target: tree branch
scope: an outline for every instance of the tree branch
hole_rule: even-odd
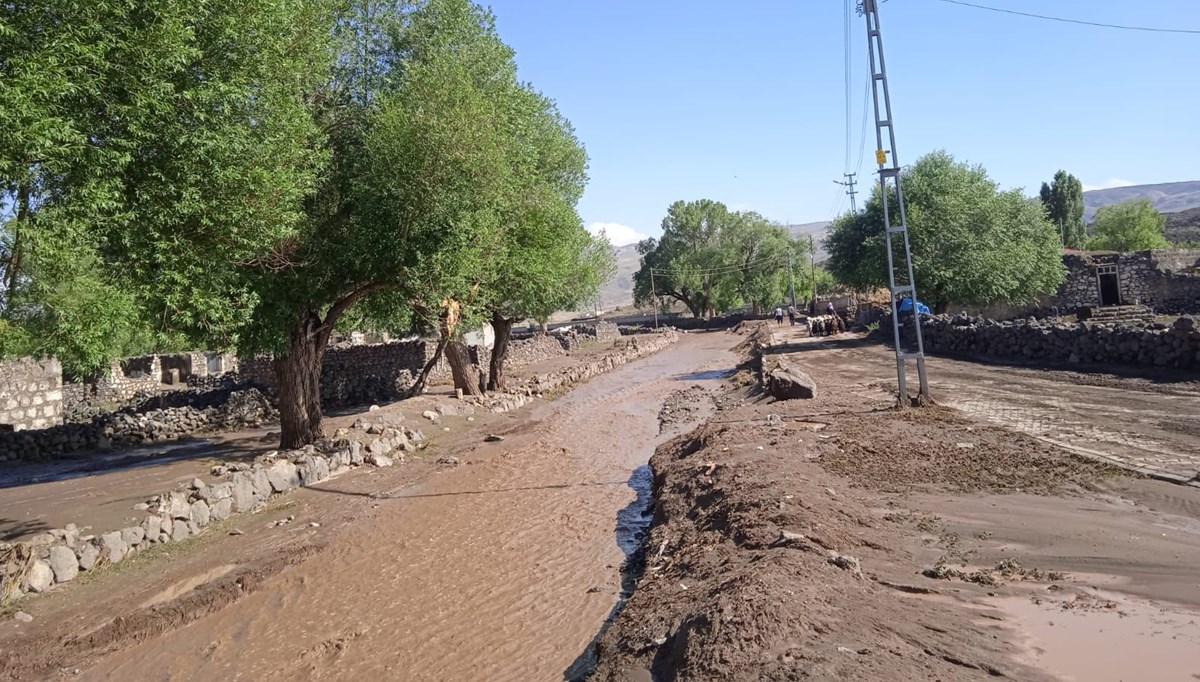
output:
[[[323,332],[332,328],[340,317],[354,304],[366,295],[379,291],[395,288],[395,284],[383,282],[374,282],[362,286],[344,296],[333,304],[324,319],[320,327],[314,330],[314,334]]]

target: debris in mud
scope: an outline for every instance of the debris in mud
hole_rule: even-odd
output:
[[[1038,569],[1024,569],[1017,559],[1011,558],[1004,559],[991,569],[983,568],[972,571],[951,568],[944,555],[930,568],[923,571],[923,575],[932,579],[947,580],[954,580],[992,587],[999,586],[1008,582],[1031,581],[1035,582],[1060,581],[1066,580],[1068,576],[1063,572]]]
[[[484,439],[485,442],[500,442],[504,440],[504,437],[498,435],[492,434],[487,434]]]
[[[844,570],[850,571],[857,578],[862,579],[863,576],[859,559],[851,556],[843,555],[831,551],[828,559],[830,563]]]
[[[660,433],[674,426],[691,423],[695,421],[709,396],[708,392],[700,385],[694,385],[688,388],[675,391],[667,398],[659,412]]]
[[[461,466],[461,461],[458,457],[450,456],[445,456],[443,457],[439,457],[436,461],[437,465],[450,466]]]
[[[14,614],[14,619],[20,622],[25,623],[29,623],[33,621],[33,617],[29,614],[22,611],[19,611]]]
[[[237,536],[244,535],[244,531],[238,528],[233,528],[235,529],[230,530],[229,535],[233,536]]]

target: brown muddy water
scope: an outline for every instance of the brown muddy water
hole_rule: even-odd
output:
[[[80,680],[160,679],[283,680],[324,679],[436,680],[560,680],[586,670],[588,646],[632,585],[621,569],[636,551],[648,520],[649,472],[644,466],[657,445],[687,425],[660,434],[658,411],[670,393],[695,384],[716,388],[735,361],[728,349],[741,338],[722,333],[684,335],[677,347],[599,376],[559,399],[532,407],[504,440],[452,453],[466,462],[422,481],[388,485],[387,480],[339,481],[327,488],[329,504],[361,504],[361,518],[340,528],[326,549],[279,574],[262,588],[202,620],[114,652],[81,669]]]

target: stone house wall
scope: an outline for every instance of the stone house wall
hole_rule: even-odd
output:
[[[1097,272],[1100,266],[1116,266],[1122,304],[1145,304],[1161,314],[1186,314],[1200,312],[1200,250],[1181,250],[1154,250],[1124,253],[1073,253],[1062,256],[1068,274],[1055,297],[1055,304],[1069,308],[1101,305]]]
[[[0,427],[8,426],[14,431],[49,428],[60,425],[62,421],[63,407],[62,372],[60,363],[55,359],[21,358],[0,363]]]

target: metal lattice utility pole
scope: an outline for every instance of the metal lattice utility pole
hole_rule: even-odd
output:
[[[839,181],[835,180],[834,183],[847,187],[847,193],[850,197],[851,208],[853,213],[857,213],[856,198],[857,191],[855,190],[856,180],[856,173],[848,173],[844,174],[846,181]]]
[[[866,19],[877,139],[876,155],[879,171],[886,241],[890,298],[897,369],[899,400],[906,405],[909,399],[906,383],[906,361],[912,358],[916,362],[919,380],[918,402],[923,403],[930,400],[926,371],[920,316],[908,234],[906,209],[901,182],[901,168],[896,151],[896,141],[880,24],[878,0],[863,0],[860,9]],[[898,298],[911,297],[916,333],[916,352],[905,352],[901,344],[900,323],[898,313]],[[898,281],[893,244],[897,239],[902,243],[905,262]],[[890,204],[893,191],[899,220],[898,224],[892,225]]]

